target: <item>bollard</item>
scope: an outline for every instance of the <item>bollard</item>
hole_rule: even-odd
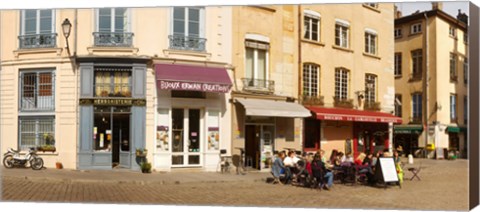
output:
[[[414,163],[412,154],[409,154],[408,157],[408,164],[413,164]]]

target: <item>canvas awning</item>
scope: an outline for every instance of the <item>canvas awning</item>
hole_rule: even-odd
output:
[[[235,100],[244,106],[246,111],[246,115],[251,116],[257,116],[280,117],[310,117],[311,115],[310,111],[305,108],[301,105],[296,103],[290,102],[270,100],[260,99],[246,99],[238,98]]]
[[[394,133],[397,134],[420,134],[423,130],[423,126],[421,125],[394,125]]]
[[[466,132],[467,130],[467,128],[465,127],[452,126],[448,126],[446,130],[448,132],[455,133]]]
[[[156,64],[155,67],[157,86],[158,89],[175,90],[199,91],[208,92],[226,93],[230,90],[232,83],[225,68],[221,68],[178,64]]]

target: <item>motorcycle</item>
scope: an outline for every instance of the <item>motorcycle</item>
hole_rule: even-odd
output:
[[[26,155],[22,156],[20,155],[20,151],[17,151],[11,148],[8,148],[8,151],[4,154],[3,165],[7,168],[12,168],[15,166],[21,166],[25,167],[28,163],[33,170],[38,170],[42,169],[44,164],[43,159],[36,154],[36,152],[35,148],[30,148],[28,153]]]

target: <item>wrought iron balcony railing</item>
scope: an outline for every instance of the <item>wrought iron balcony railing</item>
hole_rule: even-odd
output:
[[[187,50],[194,51],[203,52],[205,51],[205,47],[206,39],[197,37],[180,35],[169,35],[169,47],[170,49],[183,50]]]
[[[381,103],[379,102],[370,102],[366,101],[364,104],[364,110],[368,110],[379,111],[381,110]]]
[[[57,33],[51,33],[49,34],[42,34],[26,35],[22,35],[18,36],[19,42],[19,48],[21,49],[34,48],[51,48],[56,46],[56,41]]]
[[[95,32],[93,33],[94,39],[94,46],[111,47],[131,47],[132,45],[132,39],[134,34],[129,32]]]
[[[324,105],[324,96],[301,96],[301,103],[304,105],[320,105],[320,106]]]
[[[333,97],[334,99],[334,107],[349,108],[353,108],[353,99],[341,99],[337,97]]]
[[[243,90],[245,91],[263,93],[274,93],[274,81],[272,80],[257,79],[247,78],[242,78],[243,86]]]

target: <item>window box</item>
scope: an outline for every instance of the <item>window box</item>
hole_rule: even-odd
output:
[[[380,111],[381,109],[381,103],[379,102],[365,102],[364,106],[364,110]]]
[[[353,99],[339,99],[338,97],[334,97],[334,107],[349,108],[353,108]]]
[[[44,146],[37,147],[37,151],[40,151],[44,153],[47,152],[52,152],[52,153],[56,152],[56,147],[52,145],[42,145]]]
[[[324,96],[302,96],[301,99],[301,103],[304,105],[316,105],[323,106],[324,104]]]

